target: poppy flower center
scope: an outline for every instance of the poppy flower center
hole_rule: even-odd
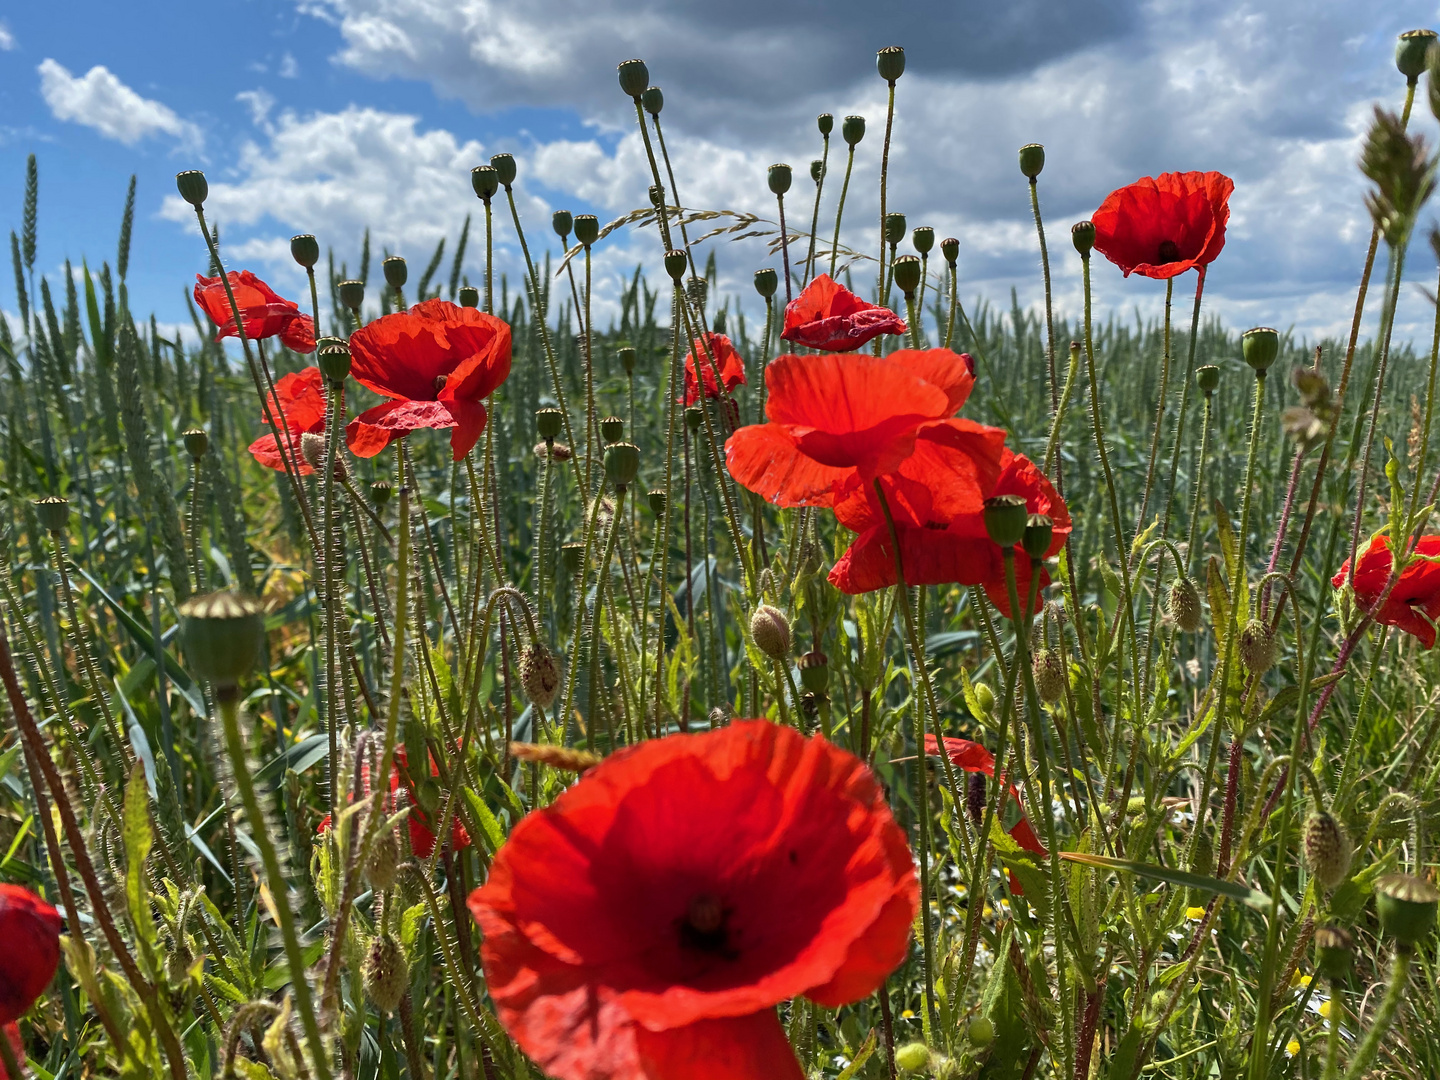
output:
[[[1178,246],[1174,241],[1168,239],[1161,242],[1158,249],[1158,263],[1162,264],[1179,261],[1181,257]]]
[[[447,377],[446,375],[437,375],[433,382],[434,388],[437,393],[441,391],[445,388]]]
[[[727,936],[726,923],[728,914],[720,898],[709,892],[696,894],[688,904],[686,914],[679,928],[681,941],[684,946],[702,952],[724,954],[727,950]]]

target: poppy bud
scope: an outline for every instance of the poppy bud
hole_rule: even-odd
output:
[[[1076,223],[1072,228],[1072,242],[1077,252],[1086,258],[1094,247],[1096,236],[1096,228],[1093,221],[1087,220]]]
[[[498,180],[501,186],[509,189],[516,178],[517,168],[515,160],[510,153],[502,153],[491,156],[490,165],[496,170]]]
[[[181,605],[181,643],[192,674],[219,687],[234,687],[254,666],[264,643],[264,620],[261,604],[255,598],[231,591],[222,591],[191,598]]]
[[[824,173],[825,165],[823,159],[813,159],[810,164],[810,174],[812,181],[818,185],[820,182]]]
[[[570,460],[573,455],[571,447],[562,442],[554,441],[546,442],[542,441],[533,448],[536,457],[541,460],[549,460],[562,463]]]
[[[627,375],[633,373],[636,363],[636,350],[631,347],[622,347],[617,350],[617,358]]]
[[[499,185],[499,176],[498,171],[493,165],[481,165],[471,169],[472,186],[477,196],[487,202],[497,193]]]
[[[664,207],[665,203],[665,194],[663,186],[656,184],[652,184],[648,189],[648,197],[653,207],[658,209]]]
[[[1316,958],[1318,970],[1333,983],[1342,982],[1348,975],[1352,965],[1353,939],[1343,928],[1336,926],[1322,926],[1315,931]]]
[[[906,221],[904,213],[891,212],[886,215],[884,222],[884,236],[886,243],[897,244],[903,239],[906,229]]]
[[[755,288],[761,297],[769,299],[776,293],[778,286],[778,274],[773,268],[764,268],[755,272],[754,277]]]
[[[560,546],[562,564],[569,574],[576,575],[580,572],[584,553],[584,543],[572,542]]]
[[[378,480],[371,483],[370,488],[371,499],[377,507],[383,507],[388,503],[393,490],[390,482],[383,480]]]
[[[182,432],[182,439],[186,450],[192,458],[198,459],[204,457],[208,449],[208,436],[205,430],[198,428],[192,428]]]
[[[1201,629],[1202,619],[1200,599],[1197,587],[1189,577],[1183,577],[1176,580],[1172,586],[1168,598],[1168,613],[1182,632],[1193,633]]]
[[[369,857],[364,868],[365,881],[377,892],[383,892],[393,886],[402,857],[398,838],[394,827],[384,827],[379,831],[372,844]]]
[[[470,308],[479,308],[480,296],[478,287],[466,285],[461,287],[458,292],[458,299],[460,306]]]
[[[972,683],[972,689],[977,705],[983,714],[987,716],[993,714],[995,703],[995,694],[988,684],[982,682]]]
[[[676,250],[665,252],[664,259],[664,266],[667,273],[675,283],[679,283],[685,273],[688,261],[685,252]]]
[[[637,475],[640,461],[639,450],[634,444],[617,442],[606,448],[604,459],[606,477],[617,491],[624,491]]]
[[[541,710],[548,709],[556,698],[560,680],[560,672],[553,654],[543,643],[536,640],[523,649],[520,659],[520,673],[522,686],[528,699]]]
[[[319,352],[318,365],[324,377],[332,383],[337,385],[343,383],[350,371],[352,361],[349,349],[343,344],[325,346]]]
[[[1417,29],[1400,34],[1396,45],[1395,62],[1398,70],[1411,84],[1415,83],[1426,68],[1428,50],[1436,40],[1436,32],[1429,29]]]
[[[1246,363],[1254,369],[1258,376],[1262,376],[1277,358],[1279,345],[1279,336],[1276,330],[1266,327],[1257,327],[1245,332],[1241,339],[1243,355]]]
[[[620,88],[628,97],[635,98],[641,97],[650,84],[649,75],[647,65],[640,59],[631,59],[619,64],[617,70]]]
[[[1032,560],[1042,560],[1047,556],[1053,536],[1053,521],[1047,514],[1029,514],[1021,546]]]
[[[42,528],[53,534],[59,534],[67,528],[69,513],[69,503],[65,498],[58,496],[47,496],[34,502],[37,517]]]
[[[1045,152],[1043,144],[1033,143],[1021,147],[1019,151],[1019,162],[1021,173],[1033,182],[1043,170],[1045,162]]]
[[[1002,548],[1012,548],[1022,542],[1029,517],[1025,499],[1017,495],[1000,495],[985,499],[983,509],[984,526],[991,541]]]
[[[955,266],[958,259],[959,243],[958,238],[950,237],[941,241],[941,250],[943,255],[947,262],[951,267]]]
[[[986,786],[986,779],[983,773],[973,772],[967,777],[966,796],[966,812],[976,826],[982,823],[987,801]]]
[[[560,409],[551,407],[538,410],[535,415],[537,432],[541,438],[547,441],[552,441],[559,436],[563,428],[563,414]]]
[[[1376,908],[1382,929],[1402,946],[1411,947],[1435,931],[1437,906],[1440,895],[1428,881],[1406,874],[1391,874],[1380,878],[1375,884]]]
[[[313,268],[318,261],[320,253],[317,240],[313,234],[300,234],[293,237],[290,244],[292,256],[299,265],[307,269]]]
[[[338,288],[339,296],[343,306],[354,311],[358,312],[363,303],[365,291],[365,284],[358,280],[347,280],[339,283]]]
[[[791,644],[790,625],[784,613],[771,605],[763,604],[758,605],[751,617],[750,630],[755,643],[761,652],[773,659],[782,660],[789,655]]]
[[[382,270],[387,284],[396,289],[403,287],[408,279],[408,269],[404,258],[397,255],[391,255],[382,260]]]
[[[1262,675],[1273,666],[1278,653],[1278,642],[1276,636],[1267,623],[1253,617],[1245,625],[1240,634],[1239,646],[1242,661],[1251,674]]]
[[[818,694],[824,694],[828,687],[829,677],[828,658],[823,651],[816,649],[802,655],[798,661],[802,686],[808,691]]]
[[[767,181],[770,191],[778,196],[783,196],[790,189],[792,182],[792,170],[790,165],[783,163],[777,163],[769,166],[767,173]]]
[[[556,234],[564,240],[572,232],[573,220],[571,212],[567,210],[556,210],[552,215],[552,227]]]
[[[574,220],[574,229],[576,240],[585,247],[589,247],[597,240],[599,233],[598,218],[594,215],[578,215]]]
[[[900,78],[905,69],[905,53],[903,47],[897,46],[891,46],[879,50],[877,54],[877,71],[881,78],[892,84]]]
[[[313,432],[304,432],[301,436],[301,456],[312,468],[318,470],[322,468],[326,445],[326,436]]]
[[[1195,375],[1197,387],[1207,395],[1213,394],[1218,388],[1220,377],[1220,371],[1218,367],[1213,365],[1205,365],[1198,368]]]
[[[977,1016],[970,1021],[967,1030],[967,1035],[970,1043],[978,1048],[986,1047],[993,1041],[995,1033],[994,1024],[987,1016]]]
[[[704,415],[700,407],[695,406],[691,406],[685,409],[685,422],[687,427],[691,432],[695,432],[703,425],[704,419]]]
[[[897,257],[892,265],[892,275],[894,283],[908,298],[912,298],[919,285],[921,274],[920,260],[918,256],[908,254]]]
[[[599,423],[602,439],[608,444],[619,442],[623,436],[624,422],[620,417],[610,416],[602,419]]]
[[[657,86],[649,86],[642,95],[642,107],[654,117],[658,117],[663,108],[664,102],[663,91]]]
[[[852,149],[861,142],[865,134],[866,122],[863,116],[851,115],[845,117],[842,126],[842,137]]]
[[[917,1073],[928,1068],[931,1058],[931,1053],[928,1047],[922,1042],[912,1042],[896,1048],[894,1061],[898,1069],[906,1073]]]
[[[1333,890],[1345,880],[1349,871],[1352,854],[1351,845],[1344,829],[1331,813],[1319,809],[1310,815],[1305,824],[1303,841],[1305,860],[1311,872],[1324,889]]]
[[[703,311],[708,297],[708,279],[697,276],[691,276],[686,283],[686,290],[687,296],[694,307]]]
[[[177,189],[183,200],[197,208],[201,207],[208,196],[208,183],[203,172],[199,170],[188,170],[177,173],[176,178]]]
[[[662,489],[652,489],[647,494],[648,504],[653,514],[658,517],[664,512],[668,500],[667,493]]]
[[[916,251],[923,255],[928,254],[933,248],[935,240],[935,235],[932,227],[921,226],[915,228],[912,232],[912,243]]]
[[[409,984],[408,964],[400,944],[387,932],[382,932],[373,942],[364,962],[362,970],[364,988],[371,1001],[379,1011],[387,1015],[395,1012]]]
[[[1066,685],[1066,674],[1063,662],[1055,651],[1047,648],[1037,651],[1032,661],[1032,670],[1037,694],[1043,702],[1052,704],[1062,699]]]

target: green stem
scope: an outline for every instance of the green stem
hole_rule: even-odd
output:
[[[1162,364],[1154,424],[1140,511],[1135,526],[1137,536],[1144,532],[1166,408],[1171,357],[1171,319],[1174,277],[1166,279],[1166,288],[1164,310]],[[1178,437],[1174,452],[1177,461],[1180,451]]]
[[[885,233],[887,211],[888,159],[893,128],[895,96],[895,80],[889,80],[887,114],[885,133],[883,143],[880,176],[879,225],[879,276],[877,284],[877,302],[883,306],[888,305],[888,290],[886,286]],[[875,339],[875,355],[879,356],[881,347],[881,335]]]
[[[1060,406],[1055,356],[1055,337],[1053,317],[1051,272],[1048,256],[1048,249],[1038,197],[1038,177],[1029,177],[1030,199],[1039,242],[1044,290],[1047,338],[1047,350],[1046,355],[1050,389],[1052,416],[1058,414]]]
[[[1384,1037],[1392,1026],[1405,995],[1412,953],[1408,947],[1397,946],[1386,991],[1370,1029],[1357,1049],[1348,1069],[1344,1075],[1344,1080],[1360,1080],[1377,1054]]]
[[[829,135],[825,133],[822,137],[823,144],[820,176],[816,183],[816,189],[814,203],[812,211],[812,225],[805,272],[801,287],[808,285],[814,266],[816,243],[816,236],[818,229],[818,217],[823,189],[823,185],[828,166]]]
[[[1168,534],[1171,512],[1174,500],[1179,459],[1184,442],[1184,432],[1191,386],[1193,382],[1201,306],[1206,277],[1205,266],[1197,267],[1198,275],[1193,307],[1188,355],[1178,412],[1175,438],[1172,447],[1170,469],[1160,535],[1164,537]]]
[[[829,276],[833,279],[836,271],[839,243],[839,236],[845,202],[854,162],[854,147],[852,143],[849,147],[846,170],[841,192],[837,207],[830,259]]]

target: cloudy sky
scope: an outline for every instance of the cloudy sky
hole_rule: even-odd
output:
[[[870,130],[857,152],[844,239],[873,247],[885,87],[873,68],[878,46],[904,44],[909,65],[898,86],[890,207],[961,241],[963,292],[1007,302],[1012,284],[1026,303],[1038,299],[1038,258],[1016,148],[1038,140],[1048,148],[1040,192],[1051,232],[1060,309],[1077,310],[1078,280],[1066,233],[1116,186],[1161,171],[1220,169],[1236,180],[1228,245],[1210,274],[1208,308],[1235,326],[1268,323],[1312,337],[1346,328],[1369,227],[1354,159],[1375,102],[1398,108],[1404,86],[1392,63],[1397,32],[1440,22],[1435,2],[1339,0],[917,0],[898,6],[840,0],[241,0],[222,4],[58,2],[0,8],[0,227],[20,228],[25,154],[36,153],[41,175],[37,272],[56,277],[66,260],[112,261],[127,180],[139,176],[130,276],[132,306],[172,324],[186,320],[182,290],[207,263],[189,209],[174,196],[175,171],[205,168],[229,267],[250,267],[295,296],[302,280],[288,254],[288,236],[311,231],[353,266],[367,224],[380,251],[407,255],[415,278],[443,236],[452,250],[464,216],[477,210],[467,171],[502,150],[518,158],[521,211],[531,242],[559,246],[547,224],[555,207],[612,218],[645,203],[648,172],[632,114],[615,81],[616,62],[640,55],[665,93],[663,120],[686,205],[775,215],[764,172],[772,161],[793,162],[798,180],[786,216],[807,226],[812,192],[805,170],[820,149],[815,114],[864,114]],[[642,258],[658,271],[659,239],[645,231],[604,241],[597,300]],[[1162,286],[1107,270],[1097,277],[1098,303],[1123,314],[1157,309]],[[751,272],[773,262],[758,241],[714,242],[724,282],[752,304]],[[1417,289],[1407,294],[1404,325],[1428,337],[1427,303]],[[832,223],[844,155],[834,154],[820,220]],[[515,270],[508,221],[497,231],[497,263]],[[1435,276],[1427,244],[1412,261],[1420,281]],[[8,268],[0,277],[0,310],[16,310]],[[478,280],[484,247],[471,244],[466,273]],[[1436,125],[1422,104],[1415,119],[1427,131]]]

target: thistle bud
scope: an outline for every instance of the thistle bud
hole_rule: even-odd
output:
[[[626,374],[628,375],[633,373],[636,363],[636,350],[631,347],[622,347],[617,350],[616,356]]]
[[[598,218],[594,215],[578,215],[574,220],[574,231],[577,242],[586,247],[593,245],[598,238],[599,234]]]
[[[560,672],[553,654],[542,642],[535,641],[525,647],[520,658],[520,674],[522,686],[528,699],[540,710],[547,710],[556,698],[560,682]]]
[[[370,489],[371,498],[377,507],[382,508],[388,503],[393,490],[390,482],[382,480],[371,482]]]
[[[330,382],[337,385],[342,384],[351,370],[352,358],[348,346],[341,344],[323,346],[319,351],[318,366],[323,376]]]
[[[628,443],[616,442],[606,448],[604,458],[606,476],[617,492],[625,490],[634,480],[638,472],[640,459],[638,446]]]
[[[915,228],[912,232],[912,243],[916,251],[923,255],[928,254],[933,248],[935,241],[935,234],[932,227],[922,226]]]
[[[947,263],[953,268],[957,263],[960,244],[958,238],[950,237],[941,241],[941,251]]]
[[[850,115],[845,117],[842,123],[842,138],[852,149],[863,140],[866,128],[866,122],[864,116]]]
[[[183,200],[197,208],[201,207],[208,196],[208,183],[203,172],[199,170],[188,170],[177,173],[176,178],[177,189]]]
[[[662,489],[652,489],[647,494],[647,501],[652,513],[657,517],[662,516],[668,501],[668,497],[666,492]]]
[[[480,303],[480,296],[478,287],[466,285],[458,289],[458,299],[460,306],[470,308],[478,308]]]
[[[922,1042],[912,1042],[896,1048],[894,1060],[897,1068],[903,1073],[918,1073],[928,1068],[931,1061],[931,1050]]]
[[[1167,606],[1168,612],[1178,629],[1186,633],[1198,632],[1202,624],[1202,612],[1198,589],[1192,580],[1187,577],[1183,577],[1176,580],[1170,589]]]
[[[1434,932],[1436,925],[1437,901],[1440,901],[1440,893],[1426,880],[1406,874],[1392,874],[1380,878],[1375,884],[1376,907],[1382,929],[1402,946],[1410,948]]]
[[[1277,358],[1279,346],[1279,336],[1276,330],[1266,327],[1257,327],[1245,332],[1241,339],[1243,355],[1246,363],[1261,377]]]
[[[768,299],[774,296],[778,287],[778,273],[772,268],[766,268],[755,271],[754,276],[754,284],[757,291],[762,298]]]
[[[387,932],[382,932],[373,942],[363,964],[362,972],[364,988],[371,1001],[379,1011],[385,1014],[393,1014],[398,1007],[409,984],[408,966],[401,945]]]
[[[993,715],[995,704],[995,695],[988,683],[978,682],[971,685],[977,705],[984,716]]]
[[[828,137],[833,130],[834,124],[834,115],[827,112],[819,114],[817,118],[817,123],[819,131],[824,137]]]
[[[535,415],[537,432],[541,438],[547,441],[552,441],[559,436],[563,428],[564,416],[560,409],[551,407],[538,410]]]
[[[606,444],[617,443],[623,436],[624,422],[620,417],[610,416],[599,421],[601,436]]]
[[[767,173],[767,184],[772,193],[782,196],[789,191],[792,183],[792,170],[790,165],[783,163],[777,163],[769,166]]]
[[[1311,872],[1324,889],[1333,890],[1345,880],[1349,871],[1352,855],[1350,842],[1343,827],[1327,810],[1316,810],[1306,821],[1304,829],[1304,853],[1306,862]]]
[[[1096,228],[1092,220],[1084,220],[1072,226],[1072,242],[1077,252],[1084,257],[1088,257],[1095,244],[1096,234]]]
[[[1017,495],[999,495],[984,500],[983,513],[984,526],[991,541],[1002,548],[1012,548],[1022,542],[1029,516],[1025,499]]]
[[[320,253],[316,237],[311,234],[299,234],[291,238],[290,246],[291,254],[297,264],[307,269],[313,268],[318,261]]]
[[[1349,933],[1339,926],[1322,926],[1316,930],[1314,938],[1316,949],[1316,960],[1317,968],[1332,984],[1341,982],[1349,975],[1352,964],[1353,941]]]
[[[816,649],[802,655],[798,660],[801,682],[805,690],[818,694],[823,694],[828,690],[829,677],[828,658],[823,651]]]
[[[1063,698],[1066,685],[1066,674],[1063,662],[1055,651],[1047,648],[1036,652],[1032,661],[1032,673],[1035,681],[1036,691],[1041,700],[1048,704],[1053,704]]]
[[[1033,560],[1044,560],[1048,555],[1053,537],[1053,520],[1046,514],[1030,514],[1027,519],[1025,531],[1022,541],[1022,546],[1027,555]]]
[[[657,86],[650,86],[644,92],[641,97],[643,108],[653,117],[658,117],[663,108],[664,98],[662,90]]]
[[[584,543],[572,542],[561,546],[560,552],[562,564],[567,572],[573,576],[578,575],[581,569],[584,555]]]
[[[886,214],[884,221],[884,240],[890,244],[897,244],[903,239],[906,229],[906,219],[904,214],[896,212],[891,212]]]
[[[633,99],[640,98],[648,87],[650,82],[648,69],[645,63],[639,59],[631,59],[619,64],[617,71],[621,91]]]
[[[193,458],[197,460],[204,457],[208,449],[208,435],[204,429],[198,428],[190,428],[182,433],[183,444],[188,454]]]
[[[1417,29],[1400,34],[1396,45],[1395,62],[1398,70],[1412,84],[1416,83],[1420,74],[1426,70],[1428,49],[1436,40],[1436,32],[1429,29]]]
[[[233,688],[253,667],[261,652],[264,642],[264,622],[262,606],[255,598],[232,591],[221,591],[190,598],[180,606],[182,647],[191,672],[200,678],[217,686]]]
[[[40,525],[47,531],[53,534],[60,534],[67,528],[69,515],[69,503],[65,498],[58,496],[48,496],[33,502]]]
[[[783,660],[789,655],[791,644],[790,625],[784,613],[771,605],[761,603],[755,610],[750,621],[751,636],[761,652],[775,660]]]
[[[891,46],[879,50],[877,54],[877,71],[881,78],[892,84],[900,78],[905,69],[905,53],[903,47],[897,46]]]
[[[365,881],[377,892],[383,892],[391,888],[395,882],[402,855],[398,838],[394,827],[388,825],[381,828],[373,841],[368,859],[364,868]]]
[[[492,165],[475,166],[471,171],[472,187],[478,197],[487,202],[497,193],[499,185],[499,177],[498,170]]]
[[[498,180],[501,186],[509,189],[516,178],[517,166],[513,155],[506,153],[499,153],[491,157],[490,164],[496,171]]]
[[[666,252],[664,256],[664,267],[668,275],[678,284],[684,276],[688,263],[687,257],[684,251],[672,250]]]
[[[382,260],[382,270],[387,284],[396,289],[403,287],[408,279],[408,268],[404,258],[397,255],[391,255]]]
[[[1197,387],[1208,396],[1214,393],[1218,388],[1220,377],[1220,371],[1218,367],[1213,365],[1203,365],[1197,369],[1195,376]]]
[[[340,282],[338,286],[339,297],[343,306],[357,313],[363,304],[365,292],[365,282],[353,279]]]
[[[564,240],[571,233],[573,226],[573,218],[571,212],[567,210],[556,210],[552,215],[552,227],[556,234]]]
[[[1275,634],[1268,624],[1258,619],[1252,618],[1246,624],[1240,633],[1239,648],[1242,661],[1248,670],[1255,675],[1261,675],[1273,667],[1278,651],[1278,641]]]
[[[892,264],[892,276],[894,284],[904,293],[907,298],[912,298],[920,283],[921,271],[920,260],[918,256],[908,254],[897,257]]]
[[[1032,143],[1021,147],[1019,151],[1019,164],[1022,174],[1033,182],[1043,170],[1045,162],[1045,154],[1044,145],[1037,143]]]
[[[703,426],[704,420],[704,414],[701,408],[697,406],[691,406],[686,408],[685,413],[685,421],[687,429],[692,433],[697,431]]]

